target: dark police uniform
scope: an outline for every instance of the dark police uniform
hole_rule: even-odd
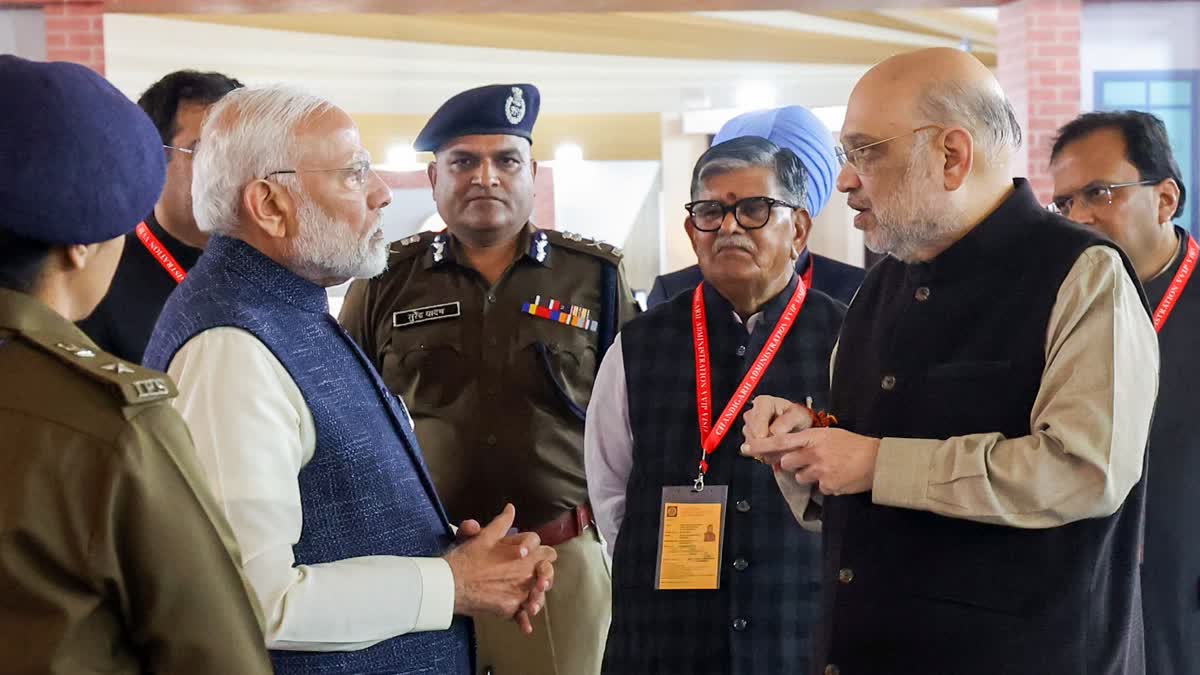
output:
[[[587,498],[583,453],[583,419],[603,349],[601,324],[621,326],[638,312],[620,266],[620,255],[610,246],[568,234],[527,227],[521,232],[519,257],[491,289],[478,273],[459,262],[458,244],[449,233],[424,233],[395,243],[386,273],[369,281],[355,281],[348,293],[339,319],[382,375],[387,386],[407,403],[431,475],[453,522],[473,517],[484,522],[512,501],[520,530],[536,530],[559,551],[555,585],[545,610],[554,636],[541,625],[534,637],[507,645],[535,671],[503,669],[503,656],[488,654],[490,630],[480,625],[481,669],[494,664],[497,675],[596,672],[562,668],[574,642],[594,656],[597,669],[608,627],[610,583],[600,544],[585,506]],[[558,621],[578,612],[578,625],[598,624],[594,633],[561,645]],[[606,293],[604,277],[616,280]],[[561,667],[552,669],[555,655]]]
[[[521,255],[491,289],[475,270],[459,263],[458,243],[449,233],[423,233],[394,244],[386,273],[372,280],[355,282],[347,293],[340,320],[373,362],[391,390],[402,397],[414,418],[421,447],[452,522],[492,516],[512,501],[520,529],[535,529],[587,501],[582,452],[583,421],[602,348],[599,326],[607,299],[601,296],[604,268],[618,269],[621,259],[611,246],[529,225],[521,232]],[[638,311],[622,275],[617,272],[615,319],[621,325]],[[579,309],[577,326],[536,315],[554,304]]]
[[[259,614],[241,580],[233,535],[203,484],[186,426],[168,402],[176,393],[169,378],[103,352],[76,327],[33,294],[0,287],[0,462],[5,486],[0,491],[0,670],[6,673],[227,673],[270,674]],[[5,125],[21,133],[0,134],[0,214],[0,235],[51,247],[107,242],[128,232],[156,201],[163,186],[164,160],[157,131],[141,110],[95,73],[77,64],[33,62],[0,55],[0,89],[13,94],[5,109]],[[10,250],[0,249],[0,264],[13,263]]]
[[[460,244],[450,232],[417,234],[394,244],[386,273],[351,285],[339,319],[381,373],[386,384],[408,404],[427,465],[452,522],[472,517],[485,523],[509,502],[515,505],[518,528],[535,531],[558,551],[555,583],[531,639],[521,635],[511,620],[476,620],[480,672],[501,675],[586,675],[599,672],[610,615],[611,578],[587,503],[583,448],[583,419],[600,359],[622,325],[638,312],[623,271],[619,249],[572,234],[538,229],[529,223],[518,233],[518,256],[492,287],[462,258]],[[451,99],[433,116],[415,144],[418,150],[435,150],[453,137],[480,134],[530,136],[539,98],[532,85],[495,85],[465,92]]]
[[[78,324],[101,348],[128,361],[141,364],[144,351],[166,299],[177,285],[176,281],[150,252],[133,232],[126,236],[125,247],[110,289],[92,315]],[[186,245],[171,235],[157,222],[152,212],[144,221],[150,231],[185,272],[194,266],[203,250]]]

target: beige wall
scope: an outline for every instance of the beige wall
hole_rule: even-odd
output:
[[[534,158],[540,161],[551,160],[556,147],[563,142],[572,142],[581,146],[586,160],[658,160],[660,151],[660,116],[656,114],[616,114],[612,115],[568,115],[564,116],[544,115],[538,118],[534,132]],[[393,144],[411,144],[428,119],[424,116],[395,115],[352,114],[359,127],[365,145],[376,164],[385,161],[388,147]],[[420,161],[427,161],[430,157],[426,154],[418,154]]]

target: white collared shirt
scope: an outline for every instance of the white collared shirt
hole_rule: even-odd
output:
[[[234,532],[242,553],[241,567],[265,615],[267,648],[310,651],[345,651],[361,649],[402,634],[449,628],[454,607],[454,581],[448,564],[441,558],[369,556],[311,565],[296,565],[292,548],[299,540],[304,520],[297,474],[314,456],[316,438],[313,417],[292,377],[261,341],[242,329],[225,327],[206,330],[188,341],[174,357],[167,371],[178,384],[179,394],[173,403],[191,429],[198,457],[209,485]]]

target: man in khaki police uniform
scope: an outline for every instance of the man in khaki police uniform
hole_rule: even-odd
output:
[[[176,391],[167,377],[104,353],[73,324],[94,310],[112,280],[126,236],[154,205],[164,182],[164,159],[157,131],[141,110],[95,73],[77,64],[33,62],[0,55],[0,90],[10,93],[0,131],[0,301],[0,461],[5,486],[0,491],[0,671],[7,673],[153,673],[270,674],[260,619],[238,572],[233,536],[202,483],[187,428],[168,403]]]
[[[531,134],[539,104],[539,92],[532,84],[486,86],[455,95],[436,112],[417,138],[415,149],[436,153],[427,171],[446,232],[415,235],[394,244],[387,272],[372,280],[355,282],[346,298],[340,320],[382,374],[386,384],[408,404],[435,484],[453,521],[484,518],[510,501],[516,505],[516,524],[557,549],[556,580],[531,639],[521,635],[513,623],[477,619],[478,672],[499,675],[587,675],[599,672],[610,618],[611,579],[587,501],[583,453],[583,419],[600,359],[622,324],[637,313],[616,248],[573,235],[538,229],[531,223],[536,165],[531,159]]]

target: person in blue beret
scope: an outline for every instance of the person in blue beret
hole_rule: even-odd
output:
[[[0,55],[0,88],[6,95],[0,126],[0,373],[0,465],[5,486],[0,491],[0,670],[7,673],[187,673],[268,675],[271,669],[263,643],[262,620],[241,579],[233,533],[202,481],[187,427],[169,403],[176,393],[170,378],[104,352],[73,324],[93,311],[111,282],[127,235],[157,201],[164,182],[164,159],[158,132],[143,112],[104,79],[78,64],[36,62]]]
[[[807,176],[805,208],[814,219],[830,199],[839,169],[831,133],[812,112],[799,105],[744,113],[726,122],[713,139],[713,145],[741,136],[755,136],[767,139],[781,147],[789,149],[799,157]],[[796,271],[803,277],[811,275],[811,286],[848,305],[865,276],[865,270],[812,252],[805,248],[796,262]],[[702,278],[698,264],[662,275],[655,279],[647,300],[648,306],[652,307],[696,286]]]

